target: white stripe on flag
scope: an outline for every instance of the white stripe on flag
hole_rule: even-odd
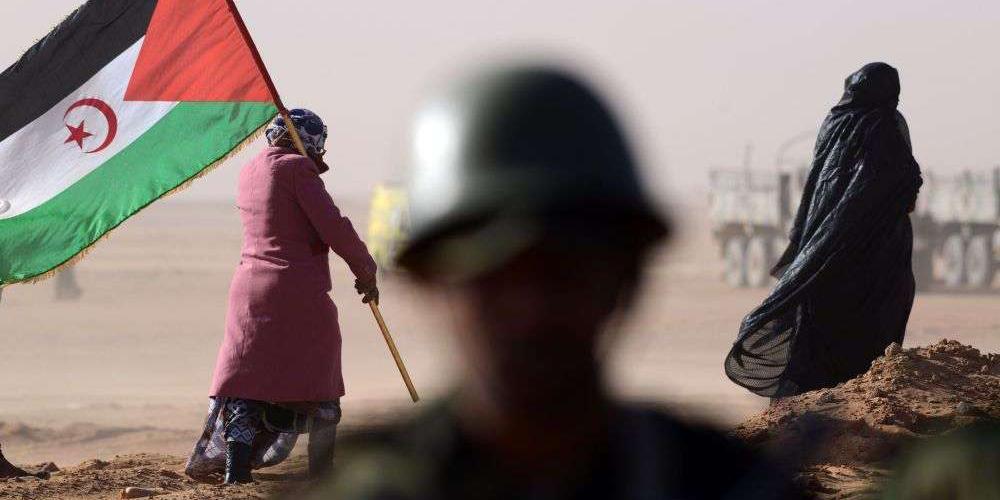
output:
[[[89,80],[37,119],[0,142],[0,219],[10,218],[28,211],[44,203],[81,179],[121,151],[144,133],[176,106],[177,102],[124,102],[123,98],[144,39],[140,40],[118,56]],[[99,147],[108,135],[108,122],[98,108],[83,103],[65,115],[72,105],[85,99],[98,99],[108,104],[117,118],[117,132],[113,140],[105,149],[91,153],[85,153]],[[66,126],[77,127],[82,123],[90,135],[83,139],[82,149],[75,141],[66,142],[71,137],[71,130]]]

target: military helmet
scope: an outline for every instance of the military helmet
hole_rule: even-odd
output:
[[[499,262],[543,235],[592,244],[650,244],[666,236],[668,224],[644,192],[633,155],[619,126],[602,100],[579,79],[564,70],[535,66],[498,68],[465,80],[430,101],[417,115],[413,136],[410,194],[410,235],[397,257],[400,266],[414,270],[443,259],[446,266],[482,268]]]

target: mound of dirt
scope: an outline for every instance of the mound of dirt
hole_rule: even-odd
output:
[[[777,401],[765,411],[752,417],[734,429],[733,435],[753,445],[780,451],[784,457],[805,467],[799,479],[815,494],[843,498],[853,493],[862,494],[876,488],[899,449],[913,440],[938,435],[983,420],[1000,420],[1000,354],[982,354],[978,349],[945,339],[932,346],[904,349],[896,344],[888,346],[885,356],[878,358],[863,375],[832,388],[814,391]],[[795,456],[789,456],[789,450],[795,450]]]
[[[25,499],[57,499],[104,500],[114,498],[154,498],[158,500],[261,499],[299,488],[306,484],[305,457],[294,456],[284,463],[265,472],[254,472],[255,483],[250,485],[226,486],[195,481],[183,474],[183,459],[162,455],[139,454],[118,456],[109,461],[93,459],[61,470],[49,464],[48,469],[52,471],[50,479],[46,480],[30,477],[0,480],[0,498]],[[42,466],[24,468],[31,470],[41,470]]]

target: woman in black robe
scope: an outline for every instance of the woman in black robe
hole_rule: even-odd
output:
[[[919,167],[912,154],[906,122],[897,110],[900,88],[898,72],[886,63],[870,63],[846,79],[844,96],[825,119],[816,142],[814,157],[787,248],[771,273],[779,279],[770,296],[744,319],[737,339],[725,361],[725,371],[731,380],[757,394],[768,397],[783,397],[837,384],[863,373],[891,342],[902,342],[914,297],[914,279],[911,262],[912,230],[909,218],[922,182]]]

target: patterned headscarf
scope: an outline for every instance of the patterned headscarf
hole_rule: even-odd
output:
[[[327,136],[327,128],[318,115],[306,109],[291,109],[289,114],[308,153],[312,155],[318,155],[325,152],[325,143]],[[268,143],[273,146],[281,139],[289,139],[286,123],[283,117],[279,114],[268,127],[265,133]]]

